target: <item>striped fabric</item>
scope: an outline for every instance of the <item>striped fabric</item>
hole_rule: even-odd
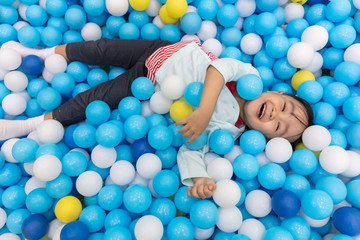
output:
[[[156,83],[155,76],[156,71],[161,67],[166,60],[179,50],[187,45],[192,42],[195,42],[201,49],[201,43],[197,40],[192,40],[188,41],[183,41],[173,44],[162,47],[157,50],[151,55],[146,59],[145,65],[148,69],[148,73],[147,77],[155,84]],[[218,58],[213,54],[214,53],[209,52],[207,54],[212,61],[216,59]]]

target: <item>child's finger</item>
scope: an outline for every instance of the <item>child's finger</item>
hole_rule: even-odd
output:
[[[197,193],[200,198],[205,199],[206,197],[204,190],[205,185],[200,185],[197,190]]]
[[[213,191],[209,189],[209,186],[206,186],[204,189],[204,193],[206,197],[207,198],[211,197],[213,193]]]
[[[184,125],[179,131],[178,129],[178,133],[182,134],[183,133],[189,130],[190,128],[190,126],[186,125]]]
[[[187,140],[186,143],[189,144],[195,141],[199,136],[198,134],[194,134],[190,137],[191,138]]]
[[[187,195],[191,197],[193,197],[191,190],[191,188],[189,185],[187,188]]]

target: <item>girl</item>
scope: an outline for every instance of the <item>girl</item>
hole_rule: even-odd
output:
[[[0,120],[0,139],[4,140],[12,137],[23,136],[34,130],[43,121],[47,119],[54,119],[60,122],[65,126],[85,120],[85,107],[94,100],[103,100],[114,110],[122,98],[131,95],[131,84],[134,79],[141,76],[146,76],[156,84],[160,85],[164,78],[170,75],[177,75],[188,84],[195,81],[203,82],[204,86],[199,107],[190,115],[175,124],[184,126],[178,131],[191,143],[206,130],[208,137],[215,130],[220,128],[229,131],[236,140],[246,127],[262,132],[266,138],[281,137],[285,138],[292,142],[299,140],[305,128],[311,124],[312,118],[312,113],[310,105],[299,98],[279,92],[264,92],[255,100],[247,101],[241,98],[236,91],[236,81],[245,74],[258,74],[257,70],[249,64],[230,58],[217,59],[213,54],[203,52],[199,41],[189,41],[172,44],[167,41],[104,39],[96,41],[71,43],[50,48],[42,49],[35,49],[27,48],[16,42],[10,42],[3,44],[2,48],[13,48],[23,56],[30,55],[37,55],[43,59],[55,53],[61,55],[69,61],[79,61],[92,65],[110,65],[122,67],[128,69],[125,73],[111,80],[98,85],[78,95],[52,111],[42,116],[25,120]],[[183,184],[188,185],[188,195],[200,198],[206,198],[211,196],[216,187],[215,182],[208,177],[203,159],[206,152],[210,151],[208,143],[202,149],[194,151],[182,146],[178,152],[178,164]]]

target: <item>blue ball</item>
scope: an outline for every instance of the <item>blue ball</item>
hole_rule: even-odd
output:
[[[63,157],[63,154],[61,150],[58,145],[51,143],[47,143],[45,144],[41,144],[36,152],[36,158],[40,158],[38,157],[49,154],[53,155],[60,159]]]
[[[73,42],[78,42],[83,41],[82,34],[77,31],[73,30],[69,30],[65,32],[63,36],[63,40],[64,44],[70,43]]]
[[[156,40],[160,38],[160,30],[158,26],[152,23],[147,23],[141,28],[140,32],[140,35],[142,39],[152,40]]]
[[[176,214],[177,210],[175,206],[174,202],[167,198],[158,198],[153,201],[148,212],[152,215],[160,219],[160,220],[165,227],[170,221],[176,217]]]
[[[202,21],[200,16],[198,13],[192,12],[188,12],[182,17],[181,24],[181,29],[187,34],[191,35],[195,34],[200,30]]]
[[[87,76],[87,81],[90,86],[93,87],[101,83],[108,81],[108,75],[105,71],[105,70],[99,68],[95,68],[91,70],[90,70]]]
[[[133,115],[140,115],[142,111],[142,105],[140,101],[135,97],[134,97],[129,96],[124,98],[119,102],[118,107],[120,114],[120,115],[123,119],[127,119],[129,117]]]
[[[110,228],[110,229],[106,231],[103,237],[104,240],[108,240],[119,239],[123,240],[128,239],[132,239],[131,233],[128,228],[126,228],[122,226],[118,226],[116,227]]]
[[[85,223],[85,224],[90,232],[96,232],[103,228],[106,215],[105,210],[100,207],[101,206],[96,205],[92,205],[84,208],[81,213],[79,219],[81,222]]]
[[[255,33],[255,23],[256,15],[254,14],[248,17],[244,20],[243,25],[244,33],[246,34],[251,33]]]
[[[81,221],[77,220],[78,221],[73,221],[71,222],[66,224],[62,229],[60,234],[60,238],[63,240],[87,240],[89,236],[89,229],[87,225]]]
[[[154,113],[150,115],[146,118],[146,119],[148,123],[150,129],[154,127],[159,126],[159,125],[167,127],[167,122],[164,116],[160,114]]]
[[[275,62],[275,60],[267,54],[266,50],[264,48],[257,53],[255,54],[253,63],[256,68],[262,66],[267,67],[271,69],[272,69]]]
[[[122,204],[123,200],[123,193],[120,187],[116,185],[105,185],[99,192],[97,196],[98,198],[98,202],[99,206],[103,208],[104,210],[109,211],[119,208]]]
[[[333,47],[341,49],[349,47],[355,40],[356,38],[356,30],[352,26],[345,24],[340,24],[331,29],[329,33],[329,41]]]
[[[140,30],[145,24],[149,23],[149,16],[145,13],[147,12],[141,11],[132,11],[129,15],[128,20],[129,22],[135,24]]]
[[[68,176],[62,173],[57,177],[57,178],[51,181],[48,181],[46,184],[46,191],[49,196],[55,199],[59,199],[66,196],[71,193],[73,187],[73,183],[72,179]]]
[[[81,29],[86,23],[86,14],[83,8],[82,8],[78,6],[73,6],[69,8],[68,9],[65,14],[64,18],[67,25],[71,28],[75,30]]]
[[[347,190],[345,185],[339,178],[332,176],[321,177],[320,179],[316,184],[316,189],[324,191],[329,194],[335,204],[337,204],[345,200],[347,194]]]
[[[358,63],[351,61],[345,61],[336,66],[334,73],[334,77],[336,81],[346,84],[347,86],[351,86],[356,84],[359,82],[360,78],[360,66]]]
[[[117,37],[119,33],[120,26],[127,21],[121,16],[113,16],[113,15],[108,17],[106,22],[106,26],[109,32],[112,36]]]
[[[29,211],[33,213],[44,213],[51,209],[52,206],[54,202],[54,199],[48,195],[45,188],[38,188],[33,190],[27,195],[26,200],[26,206]]]
[[[191,150],[198,150],[205,146],[206,142],[207,144],[208,137],[207,133],[204,131],[199,137],[195,139],[195,141],[191,143],[187,143],[186,141],[190,139],[190,137],[186,138],[183,138],[184,145]]]
[[[304,193],[304,194],[301,199],[301,207],[305,214],[311,218],[318,220],[324,219],[330,216],[333,211],[334,205],[333,201],[329,194],[324,191],[313,189],[315,190],[310,190]]]
[[[73,98],[78,94],[87,90],[91,88],[88,84],[84,83],[80,83],[76,85],[72,93],[72,96]]]
[[[67,2],[63,0],[48,0],[50,1],[46,1],[45,5],[47,12],[51,15],[55,17],[60,17],[64,16],[68,8],[67,6]]]
[[[120,39],[138,39],[140,35],[140,31],[138,27],[133,23],[128,22],[126,23],[122,23],[124,24],[120,25],[119,31],[119,35]]]
[[[200,82],[192,82],[185,87],[184,93],[184,97],[187,103],[192,106],[194,107],[198,107],[200,103],[203,87],[204,84]]]
[[[315,4],[310,7],[305,14],[305,18],[311,26],[322,20],[325,20],[326,18],[325,13],[326,5],[322,4]]]
[[[18,208],[8,214],[6,221],[6,225],[8,229],[11,233],[17,234],[21,234],[21,226],[25,219],[31,215],[31,214],[28,209],[22,208]]]
[[[30,99],[27,103],[27,108],[26,106],[25,112],[28,117],[32,117],[39,116],[42,114],[43,114],[44,110],[41,108],[36,99]]]
[[[240,146],[242,150],[246,153],[253,154],[251,155],[256,155],[264,151],[266,144],[266,140],[264,135],[260,132],[256,130],[248,130],[241,135],[240,140]]]
[[[278,7],[275,8],[272,12],[275,16],[277,20],[277,25],[280,26],[283,24],[284,24],[286,17],[286,13],[283,7],[278,6]]]
[[[60,17],[50,17],[48,21],[47,26],[52,26],[50,27],[58,28],[61,32],[63,34],[67,31],[69,30],[68,26],[67,26],[65,21],[64,18]]]
[[[76,127],[73,133],[73,135],[74,143],[78,146],[82,148],[88,148],[94,146],[96,143],[96,128],[89,124],[85,123],[86,124],[82,124]]]
[[[19,140],[13,145],[12,150],[12,154],[15,160],[22,163],[30,162],[35,160],[36,152],[39,147],[39,145],[35,140],[28,138],[24,138]]]
[[[21,226],[21,232],[23,236],[27,239],[32,240],[36,240],[41,238],[44,237],[48,230],[49,225],[48,221],[43,215],[39,214],[33,214],[26,218],[23,222]]]
[[[155,88],[154,89],[154,84],[149,78],[145,77],[138,77],[132,82],[131,87],[131,91],[134,96],[135,97],[140,100],[147,100],[153,95]]]
[[[74,141],[73,138],[73,133],[76,128],[79,125],[75,124],[73,124],[69,126],[65,129],[64,137],[63,140],[66,145],[70,148],[76,148],[77,146]]]
[[[336,129],[342,131],[344,133],[346,133],[347,130],[353,123],[349,120],[343,115],[337,115],[337,116],[334,122],[330,126],[331,129]]]
[[[176,126],[173,124],[172,124],[168,126],[169,130],[173,133],[173,140],[171,144],[174,147],[179,147],[183,145],[183,139],[182,134],[178,133],[178,131],[184,126],[182,125]]]
[[[156,174],[153,180],[153,187],[155,192],[162,197],[169,197],[175,194],[177,191],[179,187],[180,182],[178,176],[173,171],[169,170],[161,170],[160,172]]]
[[[312,106],[313,113],[314,113],[313,123],[319,125],[326,127],[330,125],[335,121],[336,115],[336,110],[331,104],[324,102],[319,102]]]
[[[199,201],[199,199],[192,197],[188,196],[187,193],[187,187],[185,186],[183,186],[179,188],[179,189],[176,193],[174,199],[174,201],[176,208],[182,212],[187,213],[189,213],[191,208],[195,202]]]
[[[228,27],[223,30],[220,36],[221,38],[221,43],[223,44],[227,47],[239,47],[240,42],[242,37],[242,33],[241,32],[238,28],[234,27]]]
[[[166,24],[160,31],[160,38],[161,40],[165,40],[169,41],[173,43],[180,41],[181,35],[181,33],[179,29],[176,25],[170,24]]]
[[[242,54],[239,48],[231,46],[230,47],[226,47],[222,52],[221,51],[220,58],[231,58],[236,59],[240,61],[242,56]]]
[[[342,108],[344,113],[345,117],[352,121],[357,122],[359,122],[360,120],[360,96],[355,96],[357,97],[351,97],[347,99],[344,103]]]
[[[0,25],[0,44],[2,44],[6,42],[11,41],[11,40],[16,41],[18,40],[17,37],[18,32],[17,31],[12,25],[5,23],[1,24]]]
[[[189,240],[194,239],[195,233],[195,229],[193,225],[188,218],[184,217],[175,217],[175,218],[171,220],[167,227],[166,232],[168,239],[178,239]]]
[[[132,185],[125,190],[123,196],[123,202],[125,207],[129,212],[136,213],[141,213],[147,210],[150,206],[151,205],[152,199],[151,193],[148,188],[142,185],[134,184],[136,185]]]
[[[320,101],[323,96],[324,90],[321,84],[317,81],[306,81],[302,83],[301,83],[297,90],[297,96],[307,101],[308,103],[313,104],[314,104]]]
[[[256,6],[259,10],[264,11],[270,11],[274,10],[277,6],[278,2],[277,0],[256,0],[255,3],[256,1]]]
[[[21,28],[20,28],[17,34],[17,37],[20,43],[25,46],[31,48],[36,46],[39,45],[41,38],[40,32],[38,30],[31,26],[25,26]]]
[[[216,129],[216,130],[212,132],[209,138],[209,145],[212,150],[216,153],[220,155],[223,155],[230,152],[234,145],[234,139],[232,135],[227,131],[222,129]]]
[[[286,175],[284,169],[279,165],[275,163],[268,163],[264,165],[259,169],[258,177],[259,183],[265,188],[270,190],[274,190],[279,188],[282,187],[285,182],[286,178]]]
[[[45,24],[48,19],[46,10],[40,6],[38,5],[31,5],[26,9],[25,14],[28,21],[32,26],[41,26]]]
[[[177,151],[174,147],[170,146],[170,147],[164,150],[156,150],[155,154],[159,157],[162,163],[162,168],[165,169],[170,169],[176,164],[177,158]]]
[[[253,74],[246,74],[239,78],[239,79],[237,83],[237,91],[240,96],[244,99],[248,100],[252,100],[258,97],[262,92],[263,88],[263,84],[261,80],[257,75]]]
[[[350,145],[356,148],[360,148],[359,137],[358,139],[360,132],[360,124],[357,123],[349,127],[346,132],[347,141],[348,141]]]
[[[216,223],[218,219],[218,211],[217,207],[212,201],[208,200],[200,200],[193,204],[190,210],[190,219],[193,224],[197,227],[203,229],[207,229],[213,227]]]
[[[225,5],[221,6],[217,12],[217,19],[220,25],[224,26],[225,28],[233,26],[237,21],[239,17],[239,13],[235,6],[232,4],[223,4]]]
[[[257,176],[260,167],[258,161],[253,155],[245,153],[239,155],[234,159],[233,164],[233,169],[236,176],[240,179],[244,180],[248,180],[252,179]]]
[[[275,227],[280,225],[280,219],[275,216],[275,215],[270,214],[264,217],[260,218],[259,217],[259,221],[264,225],[266,229],[271,229],[269,228]]]
[[[309,175],[314,172],[317,168],[318,164],[318,160],[315,154],[311,151],[307,149],[298,149],[293,152],[293,153],[289,160],[290,166],[293,171],[298,174],[303,175]]]
[[[286,56],[287,52],[290,47],[290,43],[287,37],[285,36],[280,35],[276,35],[272,37],[267,41],[266,42],[265,48],[267,55],[273,58],[281,58]]]
[[[296,216],[300,209],[300,201],[297,195],[289,190],[286,190],[282,189],[284,190],[279,190],[274,193],[272,197],[272,207],[274,211],[278,216],[286,218],[291,218],[295,216]]]
[[[217,3],[216,0],[203,0],[201,1],[200,1],[197,7],[198,11],[198,13],[203,20],[210,20],[216,17],[219,8]]]
[[[330,145],[333,146],[339,146],[345,149],[347,146],[347,141],[345,133],[337,129],[329,129],[329,131],[331,135],[331,141]]]
[[[121,67],[111,67],[109,74],[109,80],[111,80],[122,74],[126,72],[126,69]]]
[[[17,22],[18,18],[18,13],[16,9],[12,6],[10,6],[0,5],[0,22],[4,24],[11,24],[11,25]]]
[[[50,27],[45,27],[41,34],[41,41],[48,47],[53,47],[58,45],[61,44],[62,40],[62,33],[58,29],[48,26]]]
[[[286,31],[288,38],[296,38],[301,39],[301,36],[305,29],[309,27],[309,24],[305,19],[301,18],[296,18],[294,19],[293,19],[287,24]]]
[[[116,145],[115,149],[117,153],[117,160],[126,160],[133,163],[134,159],[131,152],[131,147],[129,145],[123,144],[121,144],[117,146]],[[135,142],[134,143],[135,145]]]
[[[20,208],[24,206],[26,198],[27,197],[25,191],[23,187],[16,185],[12,186],[11,186],[5,189],[2,194],[1,199],[3,206],[10,210],[14,210]]]
[[[39,104],[44,110],[48,110],[49,111],[53,110],[59,106],[60,106],[62,99],[62,98],[59,92],[54,89],[50,87],[46,87],[39,91],[38,95],[37,96],[37,100]]]
[[[359,234],[360,234],[360,213],[359,209],[352,207],[342,207],[334,211],[333,218],[333,223],[336,229],[340,232],[344,234],[346,234],[350,236],[355,236]]]
[[[309,224],[307,222],[304,218],[297,216],[283,220],[280,226],[290,232],[294,239],[309,239],[311,231]]]
[[[62,163],[62,172],[71,177],[75,177],[80,175],[82,173],[87,169],[87,159],[85,155],[80,152],[74,151],[72,151],[65,154],[61,161]]]
[[[104,12],[105,8],[105,2],[101,1],[93,0],[84,0],[83,2],[83,6],[86,13],[91,16],[98,16],[102,14]]]
[[[33,55],[29,55],[23,58],[21,66],[25,74],[34,75],[32,76],[37,76],[41,74],[43,70],[44,66],[44,62],[37,56]]]
[[[145,137],[148,132],[149,128],[148,124],[146,120],[143,116],[139,115],[133,115],[129,117],[128,117],[125,122],[124,125],[124,129],[126,136],[132,139],[136,139],[135,140]]]
[[[111,148],[116,146],[125,139],[125,135],[122,122],[121,122],[117,120],[112,120],[110,121],[102,124],[97,128],[96,133],[96,139],[99,144],[107,148]]]
[[[336,68],[338,64],[339,64],[344,61],[344,51],[343,49],[339,49],[335,47],[330,47],[326,49],[325,50],[322,55],[323,57],[323,68],[329,69],[332,70]]]
[[[287,57],[282,57],[284,58],[277,59],[274,64],[273,68],[274,76],[282,80],[286,80],[291,78],[295,73],[296,72],[296,68],[290,65],[287,59]]]
[[[74,90],[75,86],[75,82],[72,76],[66,73],[57,73],[59,74],[55,74],[51,82],[51,86],[61,94],[64,95],[71,93]]]
[[[263,239],[266,240],[280,239],[285,240],[290,240],[294,239],[291,233],[287,230],[282,227],[278,226],[276,226],[269,228],[265,233]]]
[[[146,153],[155,153],[155,149],[152,148],[148,142],[147,138],[143,138],[136,140],[131,146],[131,153],[134,159],[137,159],[142,155]]]
[[[360,208],[360,197],[359,199],[360,194],[358,190],[357,189],[359,188],[360,184],[360,180],[356,179],[351,181],[346,185],[347,189],[347,193],[346,200],[354,207]]]
[[[100,100],[96,100],[92,102],[86,107],[86,109],[85,113],[87,120],[90,124],[97,125],[101,124],[107,121],[110,117],[111,112],[110,108],[106,102]]]
[[[168,148],[171,144],[173,139],[173,135],[171,131],[166,126],[158,125],[160,126],[156,126],[150,129],[148,133],[148,141],[151,147],[152,147],[157,150],[164,150]]]
[[[325,14],[326,18],[335,23],[344,21],[344,20],[350,16],[351,10],[351,3],[347,1],[337,0],[335,0],[328,3],[325,9]]]
[[[108,230],[114,227],[120,226],[129,227],[129,226],[131,222],[131,218],[130,214],[126,210],[117,208],[119,209],[117,209],[111,210],[107,215],[105,219],[105,225],[104,223],[105,230]]]
[[[273,14],[269,12],[262,12],[264,13],[260,13],[255,19],[255,32],[262,36],[270,34],[274,32],[276,27],[277,27],[277,20],[274,14]]]

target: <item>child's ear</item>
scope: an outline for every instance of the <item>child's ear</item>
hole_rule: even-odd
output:
[[[269,93],[281,94],[281,95],[285,93],[282,91],[266,91]]]

